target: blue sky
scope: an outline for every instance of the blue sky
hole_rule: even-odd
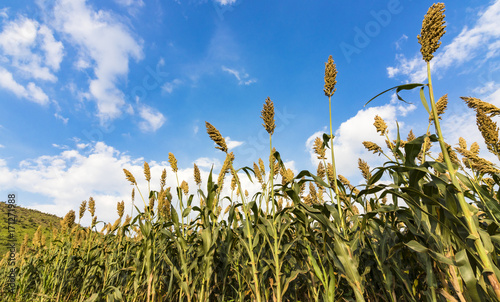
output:
[[[363,157],[373,168],[384,160],[364,150],[361,141],[369,140],[385,145],[372,126],[374,116],[378,114],[388,122],[391,136],[395,137],[397,120],[404,138],[411,128],[418,135],[424,134],[428,119],[416,93],[403,93],[411,105],[396,101],[395,96],[388,94],[363,107],[368,100],[379,92],[402,83],[426,81],[417,39],[423,18],[432,1],[345,1],[173,0],[169,1],[125,0],[103,1],[66,0],[2,1],[0,15],[0,197],[14,191],[19,195],[18,204],[62,216],[92,195],[97,202],[98,217],[110,221],[116,219],[116,202],[124,200],[129,208],[131,187],[122,174],[123,167],[133,172],[143,188],[142,165],[145,160],[152,166],[153,188],[158,187],[161,170],[166,167],[168,184],[175,187],[175,177],[167,164],[168,152],[175,153],[179,167],[179,178],[187,180],[193,194],[195,186],[192,180],[193,163],[200,165],[205,179],[212,165],[216,174],[224,159],[205,132],[205,120],[218,128],[235,154],[237,167],[250,166],[260,157],[268,159],[268,139],[260,118],[263,103],[268,95],[275,103],[277,127],[273,141],[288,166],[296,172],[307,169],[315,172],[317,163],[311,149],[314,138],[328,131],[328,101],[323,92],[324,63],[332,54],[338,70],[336,94],[332,97],[336,155],[339,172],[358,184],[361,180],[356,160]],[[470,1],[446,2],[447,31],[433,61],[433,82],[437,97],[448,92],[449,106],[442,120],[446,139],[454,145],[462,135],[469,142],[482,141],[475,126],[474,115],[460,100],[459,96],[474,96],[500,106],[500,1]],[[250,192],[256,186],[247,182]]]

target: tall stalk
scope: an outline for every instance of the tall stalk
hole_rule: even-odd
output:
[[[444,16],[445,5],[442,3],[432,4],[425,16],[423,21],[421,33],[418,37],[424,61],[426,61],[428,83],[432,117],[434,121],[435,128],[445,164],[446,164],[451,181],[458,191],[456,195],[469,231],[474,239],[474,244],[484,269],[485,273],[493,288],[498,299],[500,299],[500,284],[493,270],[493,265],[475,224],[472,213],[469,208],[469,204],[466,202],[463,191],[457,177],[448,152],[441,129],[432,85],[430,61],[434,58],[433,54],[441,45],[440,39],[445,32],[445,26]]]
[[[339,221],[339,225],[343,230],[344,234],[346,233],[346,229],[341,206],[338,187],[337,182],[337,177],[335,161],[334,152],[333,142],[334,136],[333,137],[332,116],[332,107],[331,98],[335,91],[336,80],[337,70],[331,55],[330,55],[326,64],[325,62],[325,74],[324,79],[325,83],[324,88],[325,95],[329,97],[329,111],[330,133],[330,147],[332,160],[333,174],[333,179],[329,179],[329,183],[333,182],[337,203],[337,207],[340,223]]]
[[[495,292],[498,299],[500,299],[500,284],[496,276],[493,272],[493,265],[480,236],[473,218],[474,216],[470,210],[469,205],[465,200],[464,193],[456,175],[455,170],[451,161],[446,144],[445,144],[439,121],[433,90],[430,67],[430,62],[427,62],[427,70],[429,94],[432,112],[436,131],[442,154],[449,173],[450,178],[453,184],[458,191],[456,194],[458,201],[469,230],[474,239],[474,244],[486,273],[485,273]]]

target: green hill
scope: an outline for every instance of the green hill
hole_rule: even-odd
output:
[[[59,227],[59,222],[62,218],[55,215],[45,213],[38,211],[17,206],[14,211],[16,216],[15,231],[16,245],[18,250],[22,242],[26,233],[29,235],[31,239],[39,226],[42,226],[43,234],[49,239],[52,234],[52,226]],[[4,256],[8,249],[8,206],[5,202],[0,202],[0,255]]]

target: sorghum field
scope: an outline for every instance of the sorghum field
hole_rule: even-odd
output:
[[[197,188],[188,188],[187,182],[177,179],[178,187],[165,187],[167,167],[161,175],[151,175],[148,164],[144,162],[144,175],[133,175],[124,169],[124,179],[135,186],[131,196],[137,215],[124,217],[124,202],[117,203],[119,218],[113,225],[99,222],[95,201],[91,198],[82,204],[78,212],[70,211],[47,239],[40,228],[31,239],[27,235],[16,257],[15,294],[9,294],[9,252],[0,263],[1,301],[321,301],[500,301],[499,265],[500,241],[500,171],[497,165],[482,158],[477,142],[444,142],[439,119],[446,119],[447,96],[434,96],[430,63],[444,33],[444,4],[438,3],[430,7],[424,18],[421,33],[418,37],[423,60],[427,63],[427,83],[406,84],[389,89],[384,92],[419,89],[422,103],[430,117],[421,122],[429,125],[427,133],[397,133],[390,138],[385,123],[378,115],[373,122],[379,134],[386,137],[387,146],[379,146],[369,141],[362,143],[369,150],[388,159],[383,166],[371,168],[360,158],[359,167],[366,183],[355,187],[343,176],[336,174],[333,129],[316,139],[314,149],[320,161],[317,171],[303,171],[296,175],[282,163],[279,151],[273,148],[272,140],[275,127],[274,104],[268,97],[262,111],[263,125],[269,134],[269,151],[257,162],[241,168],[232,166],[236,154],[229,153],[223,136],[212,123],[206,122],[207,134],[227,156],[221,171],[212,171],[208,179],[200,179],[198,167],[194,167]],[[500,158],[500,145],[497,123],[491,119],[500,113],[499,108],[473,97],[462,97],[463,101],[477,114],[477,125],[486,143],[487,150]],[[330,105],[330,126],[337,71],[331,56],[325,64],[324,91]],[[251,196],[241,184],[242,176],[261,184],[261,191]],[[136,184],[153,181],[160,180],[161,191],[141,192]],[[169,177],[177,177],[177,163],[174,155],[169,153]],[[92,226],[83,227],[78,223],[85,214],[93,217]],[[222,186],[231,186],[232,196],[222,196]],[[220,205],[225,198],[231,202],[225,210]],[[439,155],[430,151],[432,144],[439,148]]]

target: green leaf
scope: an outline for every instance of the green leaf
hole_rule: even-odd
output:
[[[455,255],[456,263],[459,269],[461,275],[463,279],[466,284],[468,294],[470,295],[473,300],[477,302],[481,302],[482,300],[479,295],[477,288],[477,280],[473,270],[468,259],[466,249],[460,251]]]
[[[402,90],[411,90],[417,87],[426,86],[427,86],[427,84],[413,83],[411,84],[405,84],[396,86],[388,89],[378,94],[374,97],[369,100],[364,106],[368,105],[370,102],[379,96],[383,94],[392,90],[396,89],[396,92],[398,99],[404,102],[407,102],[400,97],[398,93]]]
[[[431,111],[429,109],[429,103],[428,105],[426,98],[425,100],[424,87],[420,88],[420,99],[422,102],[422,106],[423,104],[426,111],[427,109],[427,113],[428,111],[429,115],[431,115]]]

